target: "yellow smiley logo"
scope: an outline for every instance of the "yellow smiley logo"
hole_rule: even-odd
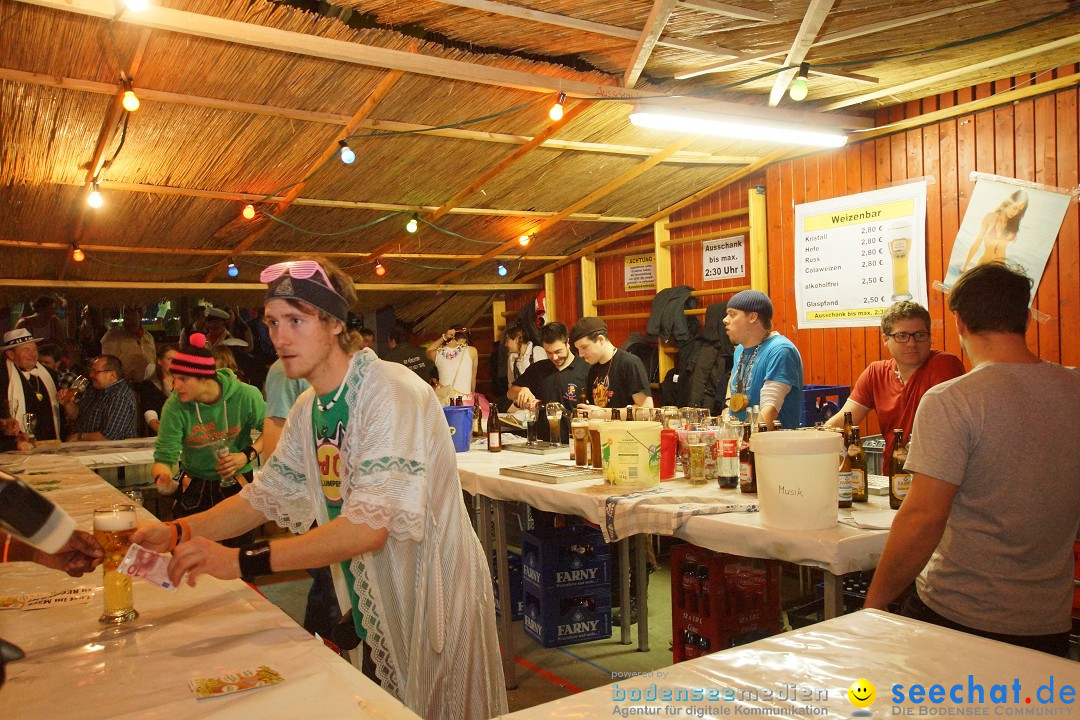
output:
[[[876,689],[874,685],[866,679],[860,678],[851,685],[848,689],[848,699],[855,707],[862,708],[867,708],[873,703],[876,697]]]

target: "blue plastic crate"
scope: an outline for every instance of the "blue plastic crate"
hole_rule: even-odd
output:
[[[520,620],[523,616],[523,593],[522,562],[520,554],[508,550],[509,583],[512,611],[511,616],[513,620]],[[497,563],[493,578],[494,601],[496,614],[501,613],[501,605],[497,580]]]
[[[550,589],[539,591],[526,585],[524,593],[525,610],[524,615],[524,629],[527,634],[546,648],[562,646],[611,637],[610,584],[556,591]]]
[[[823,422],[842,408],[850,393],[850,386],[805,385],[803,389],[803,409],[801,427],[813,427],[816,422]]]
[[[526,590],[533,588],[536,595],[545,590],[560,590],[610,584],[611,574],[610,550],[600,530],[584,525],[538,529],[525,533],[522,538],[523,577]]]

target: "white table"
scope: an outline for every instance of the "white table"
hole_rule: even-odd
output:
[[[152,464],[156,438],[148,437],[111,441],[82,441],[66,442],[54,445],[44,445],[25,453],[14,453],[31,457],[42,456],[56,456],[73,458],[86,467],[94,469]]]
[[[743,556],[782,560],[825,569],[825,614],[827,618],[835,617],[843,611],[842,574],[876,567],[887,537],[888,530],[869,530],[843,525],[820,531],[794,531],[773,529],[762,525],[759,513],[738,512],[694,517],[673,534],[701,547]],[[503,501],[520,501],[543,510],[577,515],[598,523],[604,521],[605,496],[588,489],[603,483],[599,479],[560,484],[550,484],[499,475],[499,468],[541,462],[571,463],[562,456],[538,456],[511,452],[491,453],[475,450],[458,454],[459,475],[464,490],[480,497],[482,520],[488,518],[494,500],[495,524],[494,544],[488,534],[489,522],[479,523],[481,540],[488,552],[495,546],[500,597],[510,597],[502,579],[508,577]],[[681,479],[660,484],[676,493],[693,495],[704,503],[745,502],[748,498],[737,490],[721,490],[716,485],[694,486]],[[647,593],[642,582],[637,589],[639,649],[648,650]],[[870,517],[888,509],[887,497],[873,496],[868,506],[857,505],[851,512],[852,518]],[[500,615],[500,630],[505,648],[504,664],[513,660],[509,613]],[[644,578],[646,538],[640,535],[635,545],[635,568]],[[629,567],[629,545],[623,541],[619,549],[624,561],[623,568]],[[625,608],[629,600],[628,583],[623,582],[620,605]],[[514,669],[511,663],[505,670],[509,687],[513,687]],[[623,642],[629,643],[629,628],[623,625]]]
[[[98,591],[90,604],[60,606],[30,611],[0,609],[0,637],[22,648],[27,658],[7,665],[7,681],[0,692],[4,720],[76,717],[89,720],[215,718],[279,718],[290,720],[311,716],[313,707],[324,718],[414,718],[418,717],[306,632],[279,609],[242,582],[200,578],[195,588],[183,587],[173,594],[136,580],[135,605],[141,617],[123,626],[103,626],[96,621],[101,612],[101,570],[77,579],[24,562],[0,566],[0,595],[53,591],[89,585]],[[71,513],[81,529],[91,529],[93,507],[126,501],[121,493],[72,459],[45,456],[22,458],[27,471],[21,476]],[[286,679],[279,685],[197,702],[187,685],[190,678],[215,676],[268,664]]]
[[[610,717],[621,709],[633,709],[641,715],[684,718],[717,715],[772,717],[851,717],[856,709],[847,697],[848,687],[861,678],[875,685],[876,697],[869,708],[875,718],[921,716],[920,711],[937,711],[924,717],[942,717],[949,711],[1001,717],[1041,714],[1071,717],[1080,714],[1080,666],[1076,662],[881,612],[865,610],[635,677],[511,714],[507,720]],[[942,686],[939,704],[927,697],[916,703],[909,698],[914,685],[920,685],[928,692],[934,684]],[[995,683],[1008,687],[1008,701],[995,704],[990,695]],[[968,703],[969,682],[983,687],[983,702]],[[1039,688],[1052,683],[1055,702],[1040,703]],[[1078,697],[1071,705],[1060,700],[1064,686],[1071,686]],[[677,691],[701,690],[701,699],[678,700]],[[671,701],[631,699],[666,692],[673,694]],[[898,686],[903,701],[894,703],[894,686]],[[1013,684],[1019,683],[1018,702],[1013,701]],[[949,697],[954,685],[961,703]]]

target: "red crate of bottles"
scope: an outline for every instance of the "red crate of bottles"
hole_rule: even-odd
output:
[[[730,647],[737,636],[753,632],[775,633],[781,630],[780,605],[780,562],[749,558],[710,551],[690,544],[682,544],[671,549],[671,563],[672,621],[674,662],[679,662]]]

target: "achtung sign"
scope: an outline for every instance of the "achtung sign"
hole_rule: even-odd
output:
[[[633,290],[650,290],[655,289],[655,265],[653,252],[644,254],[630,255],[626,256],[624,262],[624,289],[628,291]]]

